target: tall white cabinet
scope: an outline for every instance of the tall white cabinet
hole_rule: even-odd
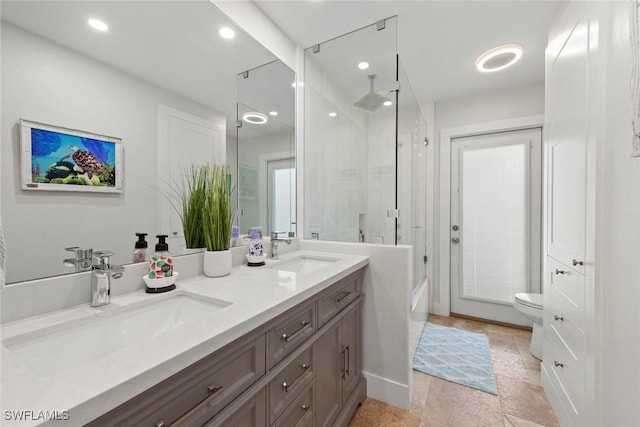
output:
[[[546,107],[545,111],[546,187],[546,248],[547,254],[544,285],[544,327],[543,384],[561,425],[589,425],[592,417],[593,386],[586,380],[593,377],[594,366],[589,355],[593,349],[590,345],[593,332],[591,325],[594,314],[594,291],[588,284],[587,276],[591,274],[594,261],[588,249],[596,234],[590,228],[595,210],[590,208],[593,191],[594,159],[590,157],[596,142],[591,136],[589,79],[594,77],[590,68],[597,51],[594,22],[590,20],[590,8],[587,2],[568,3],[558,14],[551,30],[546,55]]]
[[[631,158],[631,106],[629,90],[630,48],[629,18],[631,2],[569,0],[561,3],[550,31],[546,54],[545,161],[545,209],[544,334],[542,379],[545,391],[561,424],[565,426],[637,426],[640,421],[640,245],[640,159]]]

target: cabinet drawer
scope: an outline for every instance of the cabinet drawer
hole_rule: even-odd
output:
[[[271,422],[275,421],[299,394],[312,379],[314,374],[313,369],[313,354],[312,347],[311,347],[287,365],[270,383],[269,388],[270,392]]]
[[[546,324],[556,331],[556,332],[571,352],[579,358],[585,353],[586,337],[580,325],[576,322],[572,304],[555,288],[551,286],[552,302],[549,310],[545,310]]]
[[[216,427],[220,426],[227,427],[246,427],[267,426],[266,410],[266,394],[264,389],[263,389],[247,402],[234,411],[232,415],[223,420],[217,419],[224,416],[222,413],[219,417],[211,420],[204,425],[207,427]]]
[[[167,426],[174,423],[178,425],[201,425],[221,410],[265,373],[265,336],[261,334],[231,345],[196,363],[90,423],[89,426]]]
[[[312,405],[313,403],[313,389],[312,384],[308,384],[306,388],[299,395],[286,410],[276,421],[273,425],[275,427],[301,427],[312,426],[314,417]]]
[[[547,333],[547,339],[544,344],[550,347],[548,352],[545,351],[545,367],[549,372],[549,376],[554,376],[560,386],[559,394],[565,393],[568,405],[565,405],[566,409],[570,409],[576,413],[581,413],[582,409],[585,392],[585,369],[584,354],[577,355],[571,352],[557,333],[554,328],[548,328]]]
[[[586,284],[585,276],[575,271],[554,259],[550,257],[551,278],[550,282],[552,287],[555,291],[553,299],[554,305],[556,301],[556,295],[561,294],[563,298],[558,299],[558,304],[562,304],[556,308],[563,310],[566,315],[573,319],[575,323],[583,327],[585,319],[586,302],[585,298]]]
[[[277,320],[274,327],[269,330],[270,356],[270,367],[274,366],[301,344],[307,339],[314,334],[316,329],[315,318],[315,304],[311,303],[305,305],[300,309],[284,314],[281,319]]]
[[[361,292],[361,287],[358,274],[353,274],[344,279],[337,285],[331,288],[329,292],[322,296],[319,300],[319,326],[323,325],[345,307],[359,296]]]

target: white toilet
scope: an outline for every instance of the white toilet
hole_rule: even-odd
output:
[[[535,293],[519,293],[515,295],[513,306],[514,308],[533,322],[533,330],[530,348],[530,353],[537,358],[542,360],[543,350],[543,331],[542,327],[543,317],[543,295]]]

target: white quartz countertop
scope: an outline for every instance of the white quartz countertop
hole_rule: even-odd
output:
[[[368,257],[324,252],[298,251],[281,256],[279,260],[267,260],[267,267],[302,256],[332,258],[337,260],[309,273],[295,273],[272,268],[240,266],[234,267],[231,274],[220,278],[194,277],[178,281],[176,290],[162,294],[147,294],[141,291],[113,297],[110,305],[98,308],[83,305],[2,325],[1,368],[1,425],[83,425],[233,341],[323,290],[338,280],[368,264]],[[78,365],[73,365],[53,375],[37,375],[4,344],[23,335],[43,332],[80,319],[107,316],[130,305],[154,299],[168,298],[179,293],[196,295],[229,302],[228,306],[215,310],[193,323],[169,330]],[[66,357],[63,350],[55,349],[45,357],[52,359]],[[52,414],[58,416],[58,421],[46,422]]]

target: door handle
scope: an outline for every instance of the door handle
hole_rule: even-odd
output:
[[[458,244],[460,240],[459,239],[458,237],[453,237],[451,240],[452,243],[454,244]]]

